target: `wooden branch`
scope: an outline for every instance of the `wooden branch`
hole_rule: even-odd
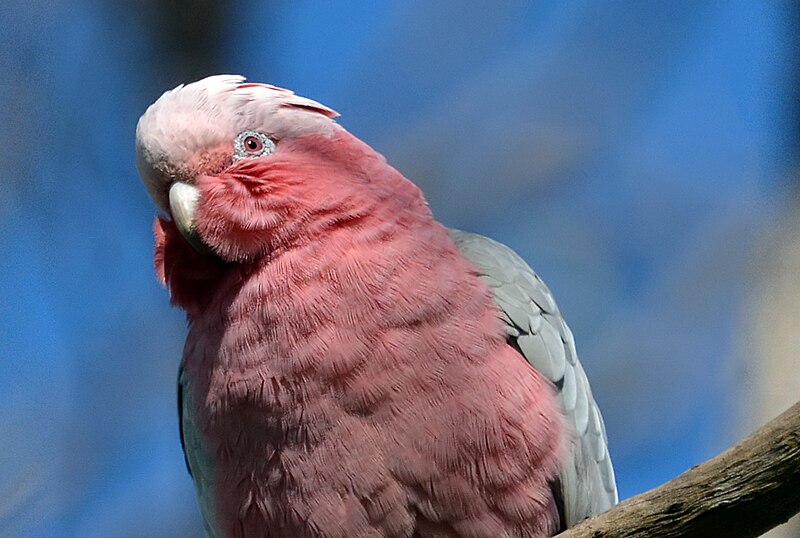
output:
[[[704,537],[755,537],[784,522],[800,511],[800,401],[791,408],[746,439],[718,456],[693,468],[661,486],[631,498],[608,511],[592,518],[560,534],[557,538]]]

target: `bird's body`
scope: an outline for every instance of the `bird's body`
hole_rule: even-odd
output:
[[[568,332],[546,289],[535,288],[529,302],[545,302],[540,309],[502,304],[514,278],[523,274],[522,294],[538,282],[525,264],[492,266],[506,252],[479,237],[449,231],[434,220],[419,190],[368,147],[329,119],[334,113],[321,105],[268,86],[245,84],[237,77],[214,77],[167,93],[143,117],[136,135],[140,169],[156,205],[174,217],[156,221],[156,267],[175,304],[187,310],[189,328],[179,383],[182,437],[208,535],[218,537],[548,537],[571,521],[607,507],[616,500],[601,421],[579,363],[570,359],[571,335],[557,337],[560,353],[542,322]],[[545,355],[527,358],[526,350],[539,350]]]

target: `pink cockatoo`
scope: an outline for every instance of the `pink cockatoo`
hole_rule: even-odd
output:
[[[213,537],[546,537],[617,502],[617,495],[603,422],[576,354],[573,339],[546,285],[512,250],[489,239],[446,228],[434,220],[421,192],[378,154],[335,122],[335,111],[283,89],[225,74],[167,91],[141,116],[136,133],[137,164],[150,196],[162,215],[155,221],[157,274],[169,289],[172,302],[186,311],[189,328],[178,381],[181,439],[207,534]]]

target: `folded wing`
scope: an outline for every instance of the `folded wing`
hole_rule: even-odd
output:
[[[569,527],[583,519],[606,510],[618,502],[613,468],[608,451],[605,427],[585,373],[578,359],[572,334],[565,322],[548,288],[533,270],[510,248],[486,237],[451,229],[451,236],[463,255],[473,263],[479,274],[489,285],[504,321],[509,344],[519,351],[527,362],[551,381],[557,389],[558,399],[567,422],[572,431],[569,455],[555,487],[557,498],[561,500],[564,527]]]

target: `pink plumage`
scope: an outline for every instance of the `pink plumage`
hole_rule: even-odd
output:
[[[238,92],[271,92],[260,105],[267,110],[278,98],[280,114],[250,113],[260,119],[206,136],[175,163],[156,148],[169,144],[165,118],[143,117],[138,135],[141,170],[155,201],[173,214],[179,201],[169,192],[177,178],[194,188],[187,221],[156,220],[156,272],[170,289],[173,303],[187,311],[189,324],[181,377],[184,439],[208,535],[231,537],[535,537],[552,535],[561,526],[553,485],[564,462],[568,436],[553,384],[537,371],[507,342],[500,312],[486,283],[432,216],[420,191],[370,148],[330,120],[330,109],[268,86],[245,84],[236,78],[225,92],[207,85],[201,94],[219,110]],[[223,143],[239,131],[268,135],[275,146],[270,154],[239,158]],[[159,115],[181,111],[191,85],[164,96],[174,101],[154,105]],[[188,234],[203,244],[199,250],[185,241]],[[240,107],[257,107],[252,98]]]

